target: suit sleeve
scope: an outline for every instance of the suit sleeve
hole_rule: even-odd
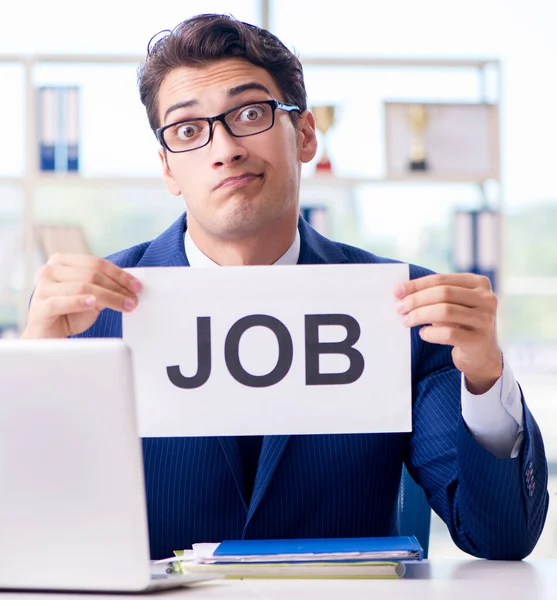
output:
[[[547,465],[541,433],[523,398],[524,436],[520,451],[515,458],[498,458],[482,447],[469,432],[461,416],[461,374],[453,365],[449,347],[422,342],[415,328],[412,332],[413,378],[413,431],[408,440],[405,461],[412,476],[424,489],[430,505],[446,524],[453,540],[464,551],[480,558],[507,560],[520,560],[532,551],[542,531],[548,508]]]

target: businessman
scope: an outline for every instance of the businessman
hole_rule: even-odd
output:
[[[402,326],[411,328],[413,409],[412,434],[387,434],[143,439],[152,558],[161,558],[193,543],[243,538],[336,537],[394,535],[397,531],[397,495],[403,462],[425,491],[430,505],[443,518],[457,546],[475,556],[496,559],[520,559],[531,552],[543,528],[548,505],[547,468],[541,435],[498,345],[496,326],[497,300],[486,278],[472,274],[438,274],[410,264],[410,281],[394,289]],[[322,237],[298,216],[301,167],[316,155],[315,121],[307,107],[302,68],[297,58],[270,32],[223,15],[202,15],[185,21],[152,44],[139,71],[140,94],[151,126],[160,144],[159,156],[166,189],[185,200],[186,213],[155,240],[121,251],[106,260],[76,255],[56,255],[41,269],[23,338],[121,337],[121,312],[133,311],[141,300],[142,283],[122,269],[152,266],[214,267],[232,265],[383,263],[392,261]]]

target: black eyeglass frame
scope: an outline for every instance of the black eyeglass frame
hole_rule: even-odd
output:
[[[263,100],[261,101],[252,101],[230,109],[214,117],[205,117],[186,119],[169,124],[156,129],[155,134],[160,144],[168,151],[172,153],[179,153],[190,152],[201,148],[207,145],[211,142],[213,135],[213,123],[220,122],[228,133],[235,138],[248,137],[262,133],[269,130],[274,126],[275,118],[275,111],[278,109],[290,112],[297,111],[301,112],[301,109],[295,105],[281,102],[277,100]],[[263,130],[251,133],[240,135],[233,133],[225,120],[227,115],[243,108],[259,104],[265,104],[270,106],[272,110],[272,115],[271,124]],[[164,131],[172,127],[190,122],[205,121],[209,124],[209,136],[206,142],[200,146],[193,148],[182,150],[173,150],[169,147],[164,138]]]

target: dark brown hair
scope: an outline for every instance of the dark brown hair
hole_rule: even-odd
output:
[[[150,125],[154,132],[159,126],[158,103],[158,93],[163,80],[170,71],[180,66],[195,67],[204,67],[222,58],[240,57],[259,67],[264,68],[272,77],[284,96],[284,101],[298,106],[303,113],[307,108],[307,99],[303,76],[302,66],[298,58],[286,48],[279,39],[267,30],[239,21],[228,15],[205,14],[193,17],[182,22],[171,31],[162,32],[150,40],[145,60],[138,69],[138,79],[141,101],[145,105]],[[291,112],[294,124],[297,124],[298,113]],[[157,41],[152,45],[153,40],[158,37]]]

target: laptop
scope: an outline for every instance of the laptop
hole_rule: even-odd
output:
[[[136,592],[187,585],[214,577],[166,574],[163,567],[156,573],[150,561],[142,450],[136,420],[131,353],[121,339],[66,339],[62,340],[0,340],[0,589]]]

